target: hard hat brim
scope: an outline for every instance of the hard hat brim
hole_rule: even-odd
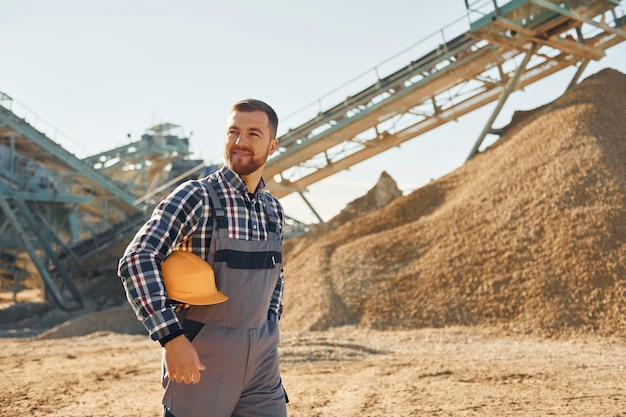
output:
[[[187,304],[194,305],[212,305],[222,303],[228,300],[229,297],[222,293],[218,291],[216,293],[211,295],[199,296],[195,294],[191,294],[189,293],[185,294],[179,293],[169,294],[172,300]]]

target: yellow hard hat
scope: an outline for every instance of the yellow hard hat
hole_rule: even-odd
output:
[[[229,298],[217,290],[213,269],[204,259],[190,252],[178,250],[174,250],[162,263],[161,268],[165,285],[169,298],[176,301],[194,305],[207,305],[220,303],[225,301]]]

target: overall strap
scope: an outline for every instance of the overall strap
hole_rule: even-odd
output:
[[[273,203],[272,205],[270,199],[266,193],[262,193],[265,202],[264,207],[265,214],[268,222],[268,232],[279,233],[279,217],[274,208]],[[271,209],[271,214],[270,212]]]
[[[228,229],[228,220],[226,216],[226,210],[222,206],[219,198],[212,184],[207,180],[206,186],[209,193],[210,199],[212,203],[212,214],[215,219],[217,228],[220,229]]]

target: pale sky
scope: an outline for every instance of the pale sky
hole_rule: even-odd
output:
[[[449,39],[469,29],[464,0],[393,0],[364,2],[360,0],[268,1],[116,0],[103,2],[78,0],[0,0],[0,43],[2,62],[0,69],[0,91],[13,98],[15,107],[35,114],[41,129],[71,152],[82,158],[138,139],[145,130],[158,123],[175,123],[190,135],[193,157],[211,163],[220,162],[226,113],[232,103],[246,97],[260,98],[273,106],[281,118],[279,134],[339,102],[339,97],[359,92],[359,82],[377,73],[382,78],[421,56],[418,48],[427,46],[423,39],[441,36]],[[495,103],[453,122],[309,187],[308,198],[326,221],[339,212],[346,204],[371,189],[383,170],[388,172],[407,193],[457,168],[464,162],[493,109]],[[529,110],[551,101],[562,95],[576,69],[569,68],[511,96],[494,125],[506,126],[514,110]],[[614,68],[626,74],[626,41],[608,50],[605,58],[588,66],[583,78],[604,68]],[[287,214],[304,221],[317,221],[296,194],[282,199]]]

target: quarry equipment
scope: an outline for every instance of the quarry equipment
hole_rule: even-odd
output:
[[[494,131],[492,124],[510,94],[566,68],[576,66],[577,70],[569,86],[574,86],[588,63],[603,58],[606,50],[626,39],[624,11],[619,0],[519,0],[507,1],[466,1],[467,17],[455,21],[368,72],[347,83],[290,116],[302,121],[279,138],[280,148],[268,162],[264,174],[268,179],[268,188],[279,198],[295,192],[303,197],[307,187],[337,173],[493,102],[497,105],[470,153],[468,160],[477,153],[486,135]],[[385,76],[380,76],[384,68],[395,65],[402,60],[409,63]],[[324,103],[333,101],[337,104],[324,109]],[[346,91],[359,91],[355,94],[342,95]]]
[[[3,232],[0,236],[0,273],[15,280],[14,287],[19,287],[19,279],[33,274],[43,281],[47,296],[64,309],[82,308],[82,298],[74,280],[78,277],[85,279],[103,269],[115,269],[110,260],[119,255],[136,230],[145,221],[156,200],[178,182],[208,168],[204,162],[190,159],[188,138],[176,133],[178,126],[167,124],[151,127],[139,140],[118,148],[82,159],[68,152],[13,111],[11,98],[3,94],[0,103],[0,228]]]

